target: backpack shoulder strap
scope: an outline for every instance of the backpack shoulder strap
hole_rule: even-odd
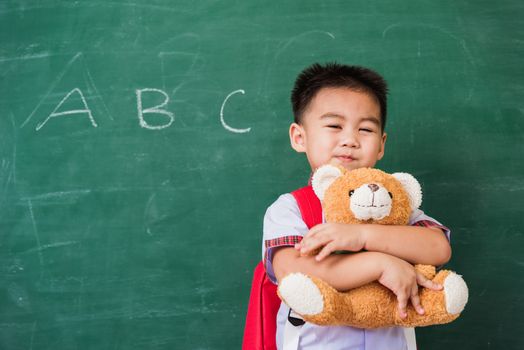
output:
[[[303,219],[306,224],[310,229],[314,226],[318,224],[322,223],[322,209],[320,201],[314,192],[312,186],[310,185],[291,192],[297,202]]]
[[[244,332],[242,350],[276,350],[276,318],[281,302],[277,294],[277,286],[270,281],[265,272],[263,262],[259,262],[254,272]],[[302,217],[308,228],[310,228],[322,222],[322,211],[321,204],[310,185],[297,190],[292,193],[298,204]]]

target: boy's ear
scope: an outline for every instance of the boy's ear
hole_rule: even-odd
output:
[[[385,151],[385,146],[387,138],[387,134],[384,132],[383,131],[381,142],[381,146],[377,159],[378,160],[382,159],[384,155]]]
[[[290,126],[289,132],[290,142],[293,149],[298,152],[304,152],[306,151],[305,144],[305,133],[304,128],[300,125],[296,123],[292,123]]]

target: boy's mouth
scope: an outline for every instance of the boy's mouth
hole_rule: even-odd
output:
[[[336,156],[336,158],[342,162],[351,162],[355,160],[353,157],[349,156],[341,155],[343,156]]]

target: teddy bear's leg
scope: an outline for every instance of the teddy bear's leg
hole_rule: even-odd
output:
[[[337,315],[334,311],[341,308],[344,309],[346,314],[352,314],[351,305],[345,305],[343,294],[337,291],[322,280],[299,273],[294,273],[287,276],[280,281],[278,288],[278,293],[283,301],[294,311],[302,316],[305,321],[321,325],[332,325],[341,323]]]
[[[415,267],[416,271],[420,273],[428,279],[433,280],[436,274],[436,270],[435,266],[429,265],[416,264]]]
[[[448,323],[458,318],[467,303],[468,297],[468,289],[466,284],[460,275],[448,270],[441,270],[435,277],[433,281],[444,286],[442,291],[436,291],[425,288],[421,289],[419,295],[422,306],[425,311],[425,315],[418,315],[411,305],[408,308],[408,317],[405,319],[401,319],[396,315],[396,324],[400,326],[423,326]]]
[[[444,289],[446,309],[447,313],[451,315],[459,315],[463,310],[468,300],[468,288],[465,282],[462,277],[454,272],[445,270],[439,272],[435,278],[434,281],[443,285]]]

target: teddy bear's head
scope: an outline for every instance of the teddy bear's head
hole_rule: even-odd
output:
[[[345,223],[349,224],[360,223],[371,223],[391,225],[407,225],[411,212],[421,206],[422,196],[420,184],[412,175],[405,173],[399,173],[389,174],[377,169],[369,168],[362,168],[349,171],[341,167],[330,165],[324,165],[315,171],[312,181],[312,186],[315,193],[322,202],[323,211],[327,222]]]

